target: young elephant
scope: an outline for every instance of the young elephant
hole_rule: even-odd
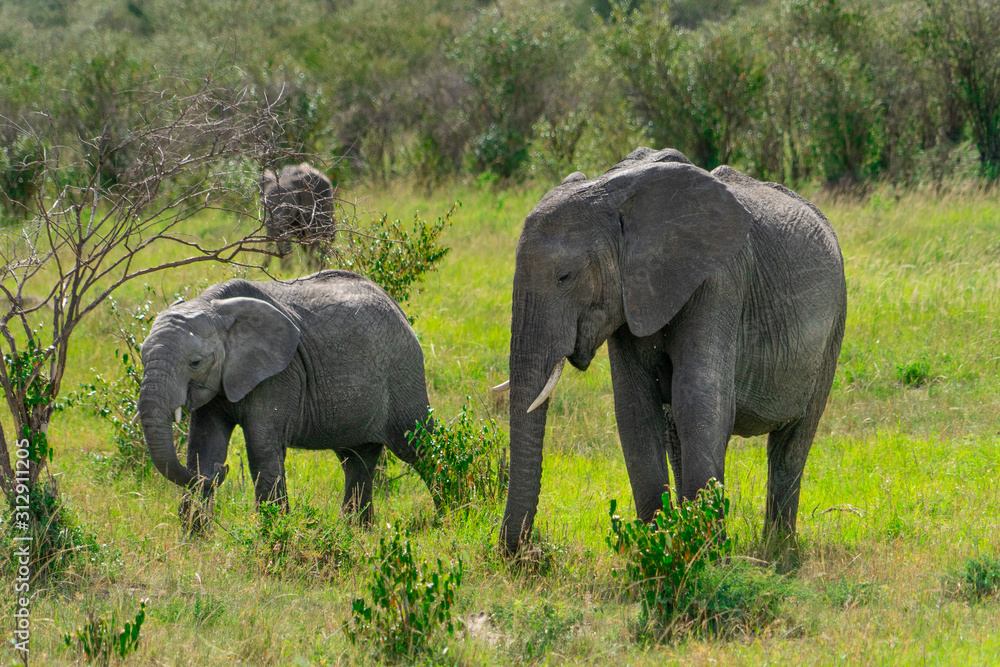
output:
[[[384,445],[406,463],[414,464],[418,454],[409,444],[405,433],[429,418],[422,349],[402,310],[378,285],[363,277],[345,271],[326,271],[290,282],[254,282],[235,280],[213,286],[191,301],[176,302],[158,315],[142,348],[144,372],[139,401],[139,413],[149,451],[157,469],[171,481],[192,491],[200,488],[206,501],[225,477],[228,442],[236,424],[242,426],[257,503],[269,500],[287,505],[284,462],[287,447],[334,450],[346,474],[344,510],[361,514],[362,521],[371,521],[372,474]],[[181,465],[175,453],[170,421],[183,407],[191,413],[187,467]]]
[[[330,180],[322,173],[306,163],[284,166],[279,175],[270,170],[265,170],[261,184],[263,202],[266,214],[268,235],[275,239],[278,252],[283,258],[291,252],[289,236],[304,242],[311,263],[321,262],[320,257],[324,243],[331,243],[335,237],[334,216],[334,189]]]

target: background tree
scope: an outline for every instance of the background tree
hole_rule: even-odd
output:
[[[989,0],[928,0],[929,15],[926,26],[927,54],[938,66],[949,85],[946,93],[958,100],[971,127],[973,137],[978,149],[982,174],[990,180],[1000,179],[1000,4]]]
[[[246,252],[267,252],[258,213],[256,183],[261,166],[283,158],[274,148],[281,129],[271,108],[257,104],[245,91],[209,82],[192,90],[179,81],[170,89],[139,88],[130,92],[147,115],[123,130],[120,141],[104,141],[99,135],[81,142],[91,153],[57,143],[58,127],[44,114],[26,114],[17,119],[0,118],[0,126],[14,126],[44,148],[41,159],[32,165],[39,175],[32,216],[22,227],[4,229],[0,235],[0,349],[3,353],[0,382],[13,428],[0,428],[0,488],[13,504],[15,481],[12,444],[26,440],[29,465],[28,481],[37,530],[43,535],[60,509],[53,482],[40,486],[40,477],[52,452],[46,434],[61,387],[73,335],[81,321],[123,284],[141,276],[192,263],[210,261],[247,265]],[[220,235],[191,234],[185,222],[208,208],[224,211],[226,222]],[[100,168],[124,153],[133,159],[119,166],[111,183]],[[85,179],[65,178],[66,173],[77,174],[84,168]],[[37,539],[31,548],[44,551],[45,539]]]

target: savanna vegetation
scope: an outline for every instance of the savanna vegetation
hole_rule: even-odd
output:
[[[28,440],[34,541],[31,605],[31,664],[98,664],[586,663],[988,663],[1000,654],[1000,342],[1000,208],[993,183],[1000,172],[1000,9],[979,0],[771,2],[392,2],[233,2],[9,2],[0,8],[0,205],[4,226],[3,391],[3,525],[0,564],[9,591],[17,571],[11,458],[16,440]],[[840,235],[848,280],[848,323],[834,386],[803,479],[799,519],[801,567],[784,576],[760,558],[766,473],[764,440],[734,438],[729,446],[727,486],[670,509],[651,526],[636,523],[615,425],[608,358],[603,350],[586,373],[568,372],[550,406],[539,514],[531,549],[511,563],[495,547],[506,482],[506,400],[489,389],[506,379],[514,249],[525,213],[569,171],[601,172],[637,145],[674,146],[706,169],[724,163],[795,187],[822,207]],[[436,432],[413,434],[428,459],[420,475],[389,458],[378,477],[376,525],[364,531],[339,512],[344,477],[332,452],[288,451],[289,512],[255,506],[239,429],[229,449],[230,476],[217,492],[211,528],[198,536],[184,531],[176,513],[181,492],[148,465],[136,419],[137,347],[153,315],[175,299],[233,277],[292,277],[312,270],[304,254],[279,265],[264,237],[256,182],[264,168],[307,158],[337,183],[339,234],[326,259],[371,276],[403,303],[423,346]],[[17,596],[3,595],[0,615],[14,620]],[[5,638],[3,662],[24,659]]]

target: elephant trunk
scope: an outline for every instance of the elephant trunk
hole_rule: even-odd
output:
[[[534,330],[538,323],[532,314],[543,311],[522,307],[515,293],[515,310],[513,315],[510,363],[510,462],[508,495],[501,528],[501,547],[509,554],[515,554],[530,537],[539,498],[542,469],[542,454],[549,398],[564,362],[564,357],[553,351],[557,346],[540,341]]]
[[[170,391],[170,387],[177,384],[164,373],[158,373],[150,369],[151,364],[147,364],[140,392],[138,409],[149,453],[157,470],[172,482],[180,486],[189,487],[198,477],[179,462],[176,454],[171,423],[175,410],[180,408],[186,397],[178,398],[181,392]]]

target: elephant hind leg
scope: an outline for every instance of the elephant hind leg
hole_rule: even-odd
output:
[[[371,444],[340,453],[345,474],[345,490],[343,504],[343,511],[349,515],[357,515],[362,524],[370,524],[373,519],[372,497],[373,479],[378,461],[383,448],[381,444]]]
[[[799,561],[796,537],[796,522],[802,477],[807,457],[819,420],[806,417],[769,434],[767,447],[768,465],[766,512],[763,539],[763,544],[766,558],[776,560],[779,571],[786,572],[797,567]]]

